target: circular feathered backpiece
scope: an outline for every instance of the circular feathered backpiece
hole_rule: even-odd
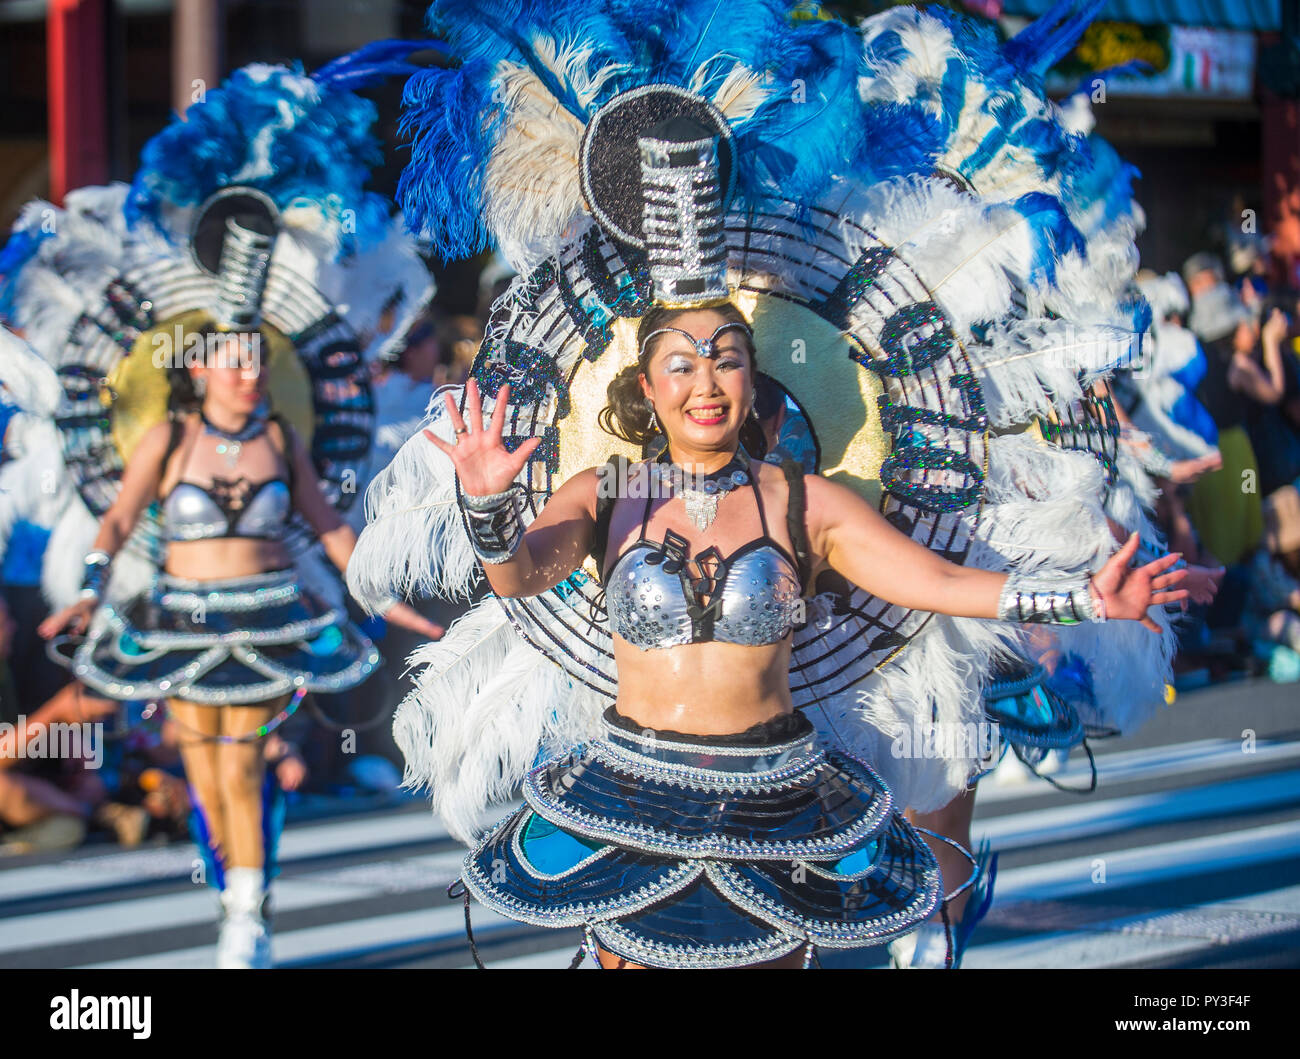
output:
[[[273,238],[279,230],[279,212],[272,200],[262,192],[249,187],[236,186],[223,189],[210,196],[198,210],[191,232],[192,251],[196,262],[203,271],[214,276],[218,274],[228,219],[233,219],[243,229],[264,236]]]
[[[735,141],[725,117],[712,103],[680,86],[654,83],[619,94],[598,110],[587,125],[581,145],[580,181],[586,205],[602,229],[621,242],[643,249],[645,245],[642,229],[644,203],[637,174],[641,171],[638,138],[663,123],[679,117],[692,120],[720,139],[717,151],[724,212],[735,188]]]

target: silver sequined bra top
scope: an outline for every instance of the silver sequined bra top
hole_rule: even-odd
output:
[[[273,478],[254,484],[243,477],[231,480],[215,477],[208,488],[183,480],[169,493],[163,505],[164,537],[169,541],[188,541],[223,538],[278,539],[284,535],[291,510],[290,487],[285,479]]]
[[[646,533],[653,497],[648,495],[640,535],[614,562],[605,579],[605,600],[612,631],[641,650],[715,641],[755,646],[775,643],[787,636],[802,617],[801,589],[797,565],[784,548],[770,537],[757,484],[752,482],[764,534],[725,557],[713,545],[690,560],[688,540],[673,531],[667,531],[663,542],[648,541]]]

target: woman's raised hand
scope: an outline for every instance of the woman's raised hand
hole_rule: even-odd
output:
[[[1159,627],[1146,613],[1151,606],[1181,601],[1190,595],[1185,589],[1169,590],[1186,578],[1186,570],[1168,571],[1182,557],[1177,553],[1171,553],[1143,566],[1130,569],[1128,565],[1139,546],[1139,536],[1134,532],[1128,540],[1110,559],[1092,579],[1093,589],[1101,596],[1106,618],[1139,620],[1143,626],[1154,632],[1161,632]]]
[[[480,394],[475,380],[471,377],[465,384],[465,399],[468,424],[461,416],[450,392],[443,395],[456,435],[456,441],[450,444],[424,429],[425,436],[451,459],[464,493],[473,496],[487,496],[508,490],[542,439],[538,437],[528,439],[512,453],[505,448],[502,435],[509,394],[509,385],[502,385],[490,421],[484,427]]]

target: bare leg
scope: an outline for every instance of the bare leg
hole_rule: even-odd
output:
[[[218,770],[217,745],[203,737],[220,735],[221,707],[204,706],[174,699],[169,701],[168,708],[178,723],[172,726],[176,734],[187,780],[208,827],[210,844],[225,862],[226,838],[225,813]]]
[[[225,811],[226,867],[262,868],[264,864],[262,793],[265,769],[263,739],[243,742],[219,744],[217,748],[217,767]],[[280,711],[287,699],[280,699],[272,702],[243,706],[221,707],[223,733],[233,736],[246,734],[265,724]]]
[[[971,823],[975,801],[975,788],[962,793],[941,809],[926,813],[919,813],[909,810],[906,815],[910,822],[952,839],[967,849],[971,849]],[[949,893],[968,879],[972,869],[969,861],[949,845],[923,834],[922,837],[935,855],[942,874],[944,892]],[[972,891],[967,890],[950,902],[947,909],[950,921],[955,923],[961,919]],[[935,919],[941,918],[937,913]]]
[[[58,722],[73,724],[99,720],[114,713],[119,708],[117,703],[85,692],[81,685],[74,682],[64,687],[30,715],[26,716],[22,732],[23,739],[29,742],[34,739],[38,730],[49,724]],[[20,740],[20,730],[16,729],[0,737],[0,770],[11,767],[18,758],[17,750]]]

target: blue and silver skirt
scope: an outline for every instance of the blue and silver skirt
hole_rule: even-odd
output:
[[[818,749],[810,722],[796,714],[795,733],[778,742],[640,734],[617,724],[612,710],[605,715],[605,735],[535,768],[522,785],[526,805],[493,828],[465,860],[464,887],[485,906],[515,920],[548,927],[586,927],[603,950],[635,964],[666,968],[743,966],[779,958],[803,947],[850,948],[881,944],[911,930],[934,913],[941,899],[940,873],[930,849],[894,808],[891,792],[867,765],[839,751]]]
[[[70,667],[75,678],[100,693],[117,700],[174,698],[205,705],[235,705],[264,702],[301,689],[310,692],[339,692],[363,682],[382,660],[374,645],[349,620],[345,610],[332,607],[301,587],[296,570],[287,569],[236,578],[196,581],[159,572],[150,590],[119,606],[105,605],[95,614],[88,636],[68,655],[69,640],[56,644],[55,657]]]

